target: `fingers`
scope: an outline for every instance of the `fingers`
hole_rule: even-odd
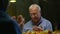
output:
[[[19,15],[17,18],[18,23],[21,25],[23,25],[25,21],[25,20],[22,15]]]
[[[34,26],[33,29],[35,31],[43,31],[43,28],[36,26]]]
[[[16,20],[16,16],[12,16],[11,18],[15,20]]]
[[[39,31],[43,31],[43,28],[39,27],[38,28]]]
[[[37,26],[33,26],[33,30],[36,31],[38,30]]]
[[[18,21],[22,21],[23,16],[21,15],[20,14],[17,18]]]

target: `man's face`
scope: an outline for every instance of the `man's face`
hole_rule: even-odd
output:
[[[37,7],[33,7],[33,8],[29,10],[29,12],[33,22],[36,23],[40,20],[41,14],[38,8]]]

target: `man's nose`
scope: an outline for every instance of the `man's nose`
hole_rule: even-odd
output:
[[[33,17],[37,17],[37,15],[33,15]]]
[[[36,16],[32,15],[33,18]]]

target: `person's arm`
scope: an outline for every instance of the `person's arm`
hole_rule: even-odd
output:
[[[3,18],[1,19],[0,20],[0,33],[4,34],[2,33],[7,34],[22,34],[22,31],[21,33],[20,29],[15,21],[11,20],[8,20]]]
[[[18,25],[22,28],[20,29],[23,30],[23,28],[25,21],[24,17],[21,15],[20,14],[17,18]]]
[[[53,31],[51,22],[47,22],[46,30],[48,30]]]
[[[20,28],[21,27],[19,27],[17,22],[13,20],[12,22],[14,23],[14,27],[16,31],[16,34],[22,34],[22,32]]]

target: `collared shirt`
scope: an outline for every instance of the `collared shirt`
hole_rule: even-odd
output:
[[[42,27],[44,31],[45,30],[51,30],[52,32],[52,25],[50,21],[42,17],[41,16],[41,21],[40,19],[38,27]],[[25,24],[23,28],[23,32],[29,31],[27,30],[33,31],[33,26],[34,26],[31,20],[29,21]]]

